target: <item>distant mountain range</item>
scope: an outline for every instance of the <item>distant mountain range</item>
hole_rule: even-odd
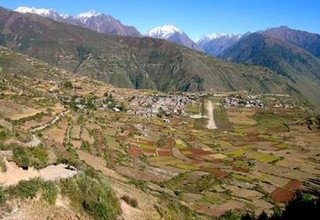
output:
[[[200,39],[197,43],[202,50],[208,54],[216,57],[223,53],[225,50],[232,46],[240,40],[245,35],[239,34],[213,34],[211,35],[207,35]]]
[[[56,11],[52,9],[41,9],[25,7],[18,7],[15,11],[22,13],[28,13],[37,14],[57,21],[75,25],[85,27],[91,30],[106,34],[113,35],[130,36],[141,37],[142,35],[135,27],[123,25],[119,20],[117,20],[111,16],[102,13],[98,13],[93,10],[85,13],[83,13],[77,16],[66,15],[64,14],[60,14]]]
[[[83,13],[76,16],[61,14],[52,9],[36,8],[35,7],[23,7],[18,7],[15,11],[22,13],[31,13],[46,17],[57,21],[75,25],[85,27],[91,30],[110,35],[115,35],[139,37],[144,37],[135,27],[124,25],[118,20],[109,15],[102,13],[98,13],[93,10],[88,12]],[[210,55],[216,56],[235,42],[238,37],[243,35],[230,34],[222,35],[216,35],[217,37],[208,42],[209,37],[206,42],[202,41],[197,43],[190,39],[186,33],[173,25],[165,25],[154,28],[147,32],[144,36],[155,38],[164,39],[177,44],[193,49],[206,52]]]
[[[122,87],[159,89],[165,91],[192,91],[207,90],[214,91],[253,90],[259,92],[287,93],[298,98],[305,97],[312,103],[320,106],[320,35],[292,29],[284,26],[242,35],[238,34],[216,34],[205,36],[195,43],[180,29],[172,25],[161,26],[150,30],[146,35],[142,35],[134,27],[126,26],[111,16],[92,11],[75,16],[60,14],[51,9],[40,9],[21,7],[15,12],[1,8],[0,19],[0,45],[8,47],[16,51],[21,52],[62,68]],[[219,59],[206,56],[203,52],[208,54]],[[180,48],[177,44],[185,46]]]

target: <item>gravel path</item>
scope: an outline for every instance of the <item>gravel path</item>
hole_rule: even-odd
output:
[[[51,125],[55,124],[59,119],[60,121],[60,118],[67,114],[68,112],[69,114],[69,110],[62,112],[56,116],[55,117],[51,122],[42,126],[35,128],[31,130],[33,132],[43,130],[50,126]]]
[[[206,102],[206,106],[208,113],[208,119],[209,117],[207,128],[210,129],[217,129],[217,127],[214,120],[213,114],[214,106],[211,100],[208,100],[207,104]]]

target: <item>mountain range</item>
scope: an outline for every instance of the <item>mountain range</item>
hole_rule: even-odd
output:
[[[240,40],[245,35],[239,34],[212,34],[210,35],[204,36],[204,37],[200,39],[197,43],[202,50],[208,54],[216,57],[217,56],[221,55],[225,50],[232,46]]]
[[[205,36],[195,44],[182,30],[172,25],[161,26],[151,30],[145,35],[140,34],[136,29],[122,24],[111,16],[92,11],[75,16],[60,14],[51,9],[20,8],[16,12],[1,8],[0,44],[16,51],[35,57],[55,66],[113,84],[119,87],[157,89],[164,91],[194,91],[205,90],[216,91],[253,90],[259,92],[287,93],[294,96],[300,100],[306,99],[313,104],[318,105],[320,101],[319,91],[320,87],[319,72],[320,67],[319,54],[319,35],[291,29],[287,27],[273,28],[243,35],[237,34],[217,34]],[[212,58],[216,56],[220,59]]]
[[[305,95],[313,102],[317,102],[319,99],[319,95],[314,95],[319,93],[320,89],[320,62],[319,55],[320,35],[319,35],[293,29],[284,26],[277,28],[272,28],[265,31],[256,32],[244,37],[220,55],[220,58],[228,60],[233,62],[250,64],[268,67],[269,68],[293,82],[300,91],[304,91]]]
[[[251,90],[259,92],[284,92],[288,90],[293,91],[298,97],[300,92],[296,92],[286,83],[282,77],[265,68],[232,63],[213,58],[200,52],[176,45],[162,39],[144,38],[105,35],[82,27],[54,21],[48,18],[27,13],[20,13],[4,9],[0,9],[0,45],[39,59],[48,63],[70,71],[104,81],[120,87],[156,89],[164,91],[191,91],[208,90],[212,91]]]
[[[23,7],[18,7],[15,11],[22,13],[30,13],[35,14],[49,18],[57,21],[84,27],[94,31],[111,35],[133,36],[138,37],[142,36],[141,34],[135,27],[123,25],[120,21],[112,17],[111,15],[107,15],[102,13],[98,13],[93,10],[80,14],[77,16],[66,15],[64,14],[60,14],[56,11],[52,9],[35,8]]]
[[[145,36],[155,38],[164,39],[177,44],[193,49],[206,52],[210,55],[216,56],[220,54],[223,50],[227,48],[242,35],[231,34],[221,35],[218,34],[214,39],[211,39],[211,34],[204,43],[204,41],[199,42],[195,42],[184,32],[179,28],[173,25],[165,25],[156,27],[150,30],[144,35],[139,32],[135,27],[124,25],[118,20],[109,15],[103,13],[99,13],[93,10],[74,16],[59,13],[53,9],[38,8],[22,6],[17,8],[15,11],[22,13],[31,13],[46,17],[54,20],[87,28],[91,30],[110,35],[115,35],[139,37]],[[218,53],[214,51],[221,51]]]

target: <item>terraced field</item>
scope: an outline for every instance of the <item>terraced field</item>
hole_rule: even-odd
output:
[[[40,80],[34,85],[34,79],[23,79],[24,84],[33,85],[27,90],[19,84],[11,84],[2,92],[0,100],[0,125],[1,167],[0,176],[8,178],[1,181],[10,201],[9,181],[13,178],[7,173],[12,168],[26,182],[40,177],[41,181],[52,182],[59,189],[57,193],[64,203],[69,200],[74,201],[64,210],[70,213],[78,212],[82,216],[95,216],[83,204],[94,198],[89,198],[83,203],[80,196],[76,198],[69,193],[74,189],[68,187],[84,187],[79,181],[98,178],[101,185],[104,177],[115,194],[110,194],[108,198],[120,201],[118,209],[112,206],[116,213],[126,219],[185,219],[189,218],[204,219],[224,219],[231,213],[238,216],[250,210],[258,214],[262,211],[272,214],[274,207],[281,207],[292,198],[297,190],[311,190],[318,189],[313,180],[320,179],[320,148],[320,131],[315,124],[308,125],[305,119],[312,113],[299,107],[281,108],[272,106],[264,107],[241,107],[223,105],[222,99],[230,94],[207,94],[203,96],[192,94],[179,94],[179,99],[184,96],[187,103],[181,112],[149,114],[153,106],[147,105],[143,107],[129,104],[134,98],[142,95],[158,100],[169,95],[152,91],[144,91],[120,89],[83,78],[74,77],[69,80],[78,88],[67,89],[62,82],[55,83],[59,89],[55,91],[47,92],[42,88],[51,88],[52,82]],[[32,102],[24,102],[18,95],[22,91]],[[57,212],[51,211],[48,216],[56,216]],[[19,80],[19,78],[11,79],[9,74],[6,80]],[[54,167],[62,162],[64,167]],[[41,173],[49,171],[53,176]],[[162,100],[174,100],[171,93],[170,98]],[[19,178],[13,185],[19,184]]]

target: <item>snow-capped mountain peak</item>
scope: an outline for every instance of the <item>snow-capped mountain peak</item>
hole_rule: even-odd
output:
[[[242,34],[228,33],[213,33],[215,34],[205,35],[198,41],[198,43],[200,42],[207,41],[211,41],[217,39],[224,38],[229,39],[233,38],[235,39],[239,39],[243,36]]]
[[[80,14],[76,17],[81,18],[88,18],[100,16],[103,14],[101,13],[99,13],[94,10],[90,10],[90,11],[83,13]]]
[[[213,56],[217,56],[224,52],[227,49],[233,45],[241,39],[241,38],[246,35],[241,34],[227,33],[216,33],[214,34],[206,35],[200,39],[197,43],[202,49],[204,51],[209,54]]]
[[[167,39],[168,38],[171,36],[176,33],[183,34],[183,31],[177,27],[173,25],[162,25],[164,26],[159,26],[154,28],[147,32],[147,36],[151,37]]]
[[[111,35],[115,35],[134,36],[139,37],[141,35],[137,29],[133,27],[124,25],[119,21],[115,19],[111,16],[103,13],[99,13],[93,10],[83,13],[79,14],[78,16],[74,16],[66,14],[60,14],[56,11],[52,9],[48,9],[22,6],[24,7],[18,7],[15,11],[22,13],[30,13],[35,14],[52,19],[57,21],[75,25],[85,27],[95,31]]]
[[[73,19],[73,17],[71,15],[67,14],[60,14],[60,16],[64,19]]]
[[[29,13],[41,15],[41,16],[55,18],[60,17],[60,14],[56,11],[53,9],[49,9],[39,8],[31,7],[21,6],[23,7],[18,7],[15,11],[22,13]],[[70,15],[66,15],[64,16],[68,16]]]
[[[164,39],[177,44],[182,45],[189,48],[197,50],[201,50],[199,46],[195,43],[179,28],[173,25],[165,25],[157,27],[156,27],[147,32],[146,36],[154,38],[157,38]]]

